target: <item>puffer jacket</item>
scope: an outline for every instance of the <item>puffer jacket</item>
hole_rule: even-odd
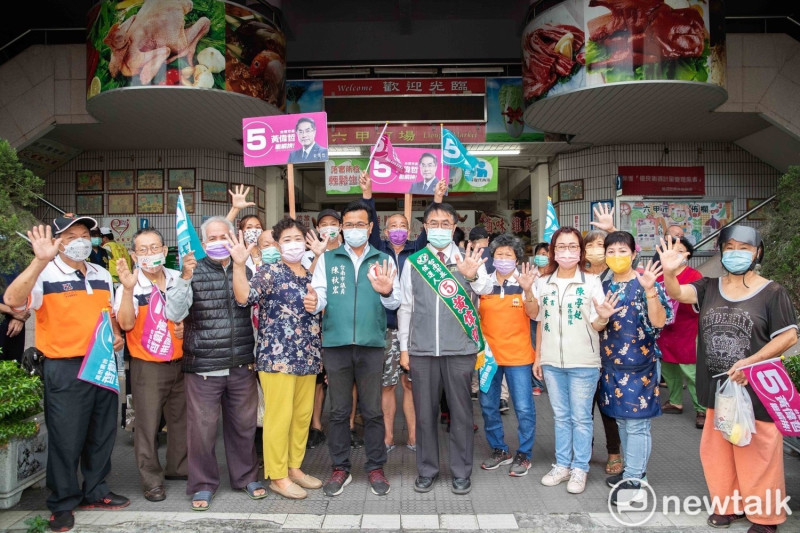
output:
[[[193,302],[184,321],[184,372],[199,373],[222,370],[254,362],[254,337],[250,306],[240,307],[234,299],[232,278],[233,266],[229,265],[226,273],[221,264],[206,257],[199,261],[193,273],[192,284]],[[248,269],[247,274],[248,279],[252,276]]]

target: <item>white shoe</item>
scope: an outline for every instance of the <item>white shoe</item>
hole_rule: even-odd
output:
[[[554,467],[541,479],[541,483],[546,486],[555,486],[571,478],[570,468],[564,466],[552,465]]]
[[[573,468],[570,475],[569,481],[567,485],[567,492],[574,494],[578,494],[584,492],[586,483],[587,472],[577,468]]]

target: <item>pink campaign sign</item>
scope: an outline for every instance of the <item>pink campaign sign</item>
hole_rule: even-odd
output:
[[[392,149],[404,166],[404,172],[399,172],[392,166],[379,159],[373,159],[370,169],[374,192],[411,193],[417,195],[433,195],[436,186],[441,176],[449,177],[449,169],[446,165],[442,168],[441,149],[413,148],[396,147]]]
[[[143,347],[152,355],[157,358],[168,362],[172,357],[174,350],[171,336],[168,330],[168,325],[165,312],[165,301],[156,285],[152,285],[151,295],[143,329],[142,340]]]
[[[289,163],[300,164],[328,161],[327,116],[325,112],[244,118],[243,122],[243,147],[245,167],[280,165]]]
[[[792,436],[800,436],[800,397],[780,360],[771,360],[742,369],[749,383],[774,421],[778,429],[783,435]]]

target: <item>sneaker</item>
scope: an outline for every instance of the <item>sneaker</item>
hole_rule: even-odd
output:
[[[507,400],[501,398],[499,407],[499,411],[503,414],[507,413],[509,410],[509,405]]]
[[[553,467],[541,480],[541,484],[548,486],[555,486],[563,482],[568,480],[571,476],[569,468],[564,466],[552,465]]]
[[[573,468],[570,475],[570,478],[567,485],[567,492],[574,494],[579,494],[584,492],[586,483],[587,472],[577,468]]]
[[[57,511],[52,514],[49,519],[49,526],[51,531],[62,532],[68,531],[73,528],[75,523],[74,516],[72,511],[64,510],[66,511]]]
[[[492,470],[496,469],[500,466],[510,464],[512,461],[512,457],[509,452],[501,449],[494,449],[491,456],[481,464],[481,468],[488,470]]]
[[[351,483],[352,477],[348,471],[341,469],[334,469],[330,479],[323,487],[323,491],[326,496],[336,496],[342,493],[345,486]]]
[[[351,447],[355,449],[360,448],[364,446],[364,440],[360,437],[358,435],[355,429],[350,429],[351,439]]]
[[[381,496],[390,493],[390,484],[385,476],[382,467],[369,472],[368,476],[371,489],[373,494]]]
[[[536,396],[540,396],[542,393],[542,389],[539,387],[533,387],[533,395]]]
[[[325,442],[326,436],[324,432],[320,429],[314,428],[310,428],[306,447],[309,449],[313,449],[319,446]]]
[[[514,477],[521,477],[527,475],[528,471],[531,466],[531,462],[529,458],[523,453],[517,452],[509,470],[509,476]]]
[[[121,509],[130,505],[130,501],[127,497],[115,494],[113,492],[109,492],[106,496],[93,502],[83,502],[79,507],[83,509],[97,509],[114,510]]]
[[[610,503],[616,506],[623,505],[632,510],[639,505],[644,505],[647,501],[647,491],[641,487],[641,482],[629,479],[619,484],[612,492],[610,496]]]
[[[623,480],[623,472],[615,475],[610,476],[606,478],[606,483],[608,487],[613,488],[615,485]],[[640,479],[646,482],[647,478],[646,473],[643,473]]]

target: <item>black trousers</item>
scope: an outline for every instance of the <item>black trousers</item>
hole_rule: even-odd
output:
[[[80,380],[77,377],[82,361],[81,357],[65,359],[45,359],[43,368],[44,380],[44,404],[45,420],[48,430],[48,455],[46,479],[47,486],[52,492],[46,501],[51,512],[72,510],[84,500],[92,502],[102,498],[110,492],[105,480],[111,469],[111,455],[115,443],[118,397],[114,392]],[[80,466],[84,484],[79,485],[77,470]]]
[[[328,376],[328,392],[331,408],[328,430],[328,445],[333,467],[350,471],[350,428],[349,421],[352,408],[352,387],[356,383],[358,404],[364,424],[364,436],[366,456],[365,470],[368,472],[383,466],[387,459],[384,441],[385,428],[381,402],[384,355],[384,347],[350,346],[323,348],[323,362]]]
[[[411,378],[413,383],[412,391],[416,416],[417,451],[416,455],[418,476],[432,477],[439,472],[438,415],[442,390],[446,394],[450,417],[449,449],[451,474],[455,478],[469,478],[472,472],[474,439],[473,422],[473,406],[471,398],[471,385],[472,375],[476,361],[476,355],[430,357],[410,355]]]
[[[9,315],[0,315],[3,319],[0,323],[0,347],[2,350],[0,353],[0,360],[15,360],[20,363],[25,347],[26,328],[23,326],[22,330],[14,337],[9,337],[7,333],[11,318]]]

